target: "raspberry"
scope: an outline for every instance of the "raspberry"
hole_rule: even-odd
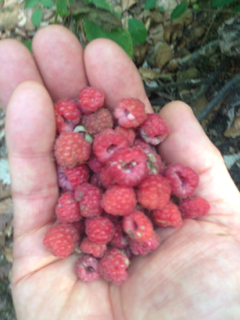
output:
[[[100,162],[105,162],[111,157],[113,153],[122,148],[130,146],[128,141],[122,134],[118,134],[114,132],[115,131],[111,129],[107,129],[102,133],[96,136],[93,142],[93,150],[95,154]]]
[[[82,218],[79,211],[79,207],[77,202],[75,200],[72,193],[69,192],[64,194],[58,199],[58,202],[56,206],[56,214],[59,221],[64,222],[71,222],[81,220]]]
[[[79,123],[81,117],[81,113],[77,105],[74,101],[70,100],[59,100],[56,105],[56,109],[58,114],[63,116],[65,119],[70,121],[75,124],[75,125]]]
[[[89,170],[87,166],[83,164],[82,165],[78,165],[72,168],[67,168],[65,169],[59,166],[57,171],[58,173],[58,185],[64,190],[72,191],[72,190],[77,188],[77,186],[81,185],[88,182],[89,174]]]
[[[54,148],[55,150],[55,156],[58,164],[64,167],[66,166],[71,168],[75,166],[77,163],[81,163],[87,161],[90,155],[91,149],[91,144],[83,138],[80,134],[76,132],[77,133],[71,132],[73,133],[61,133],[59,137],[56,140]]]
[[[145,112],[145,107],[143,103],[140,100],[132,98],[128,98],[130,99],[122,99],[115,108],[114,111],[114,115],[118,120],[119,125],[126,128],[134,128],[138,127],[141,123],[143,123],[147,116]]]
[[[195,218],[199,217],[204,216],[207,214],[210,209],[210,205],[209,205],[208,201],[198,196],[193,196],[195,197],[192,197],[182,200],[179,206],[180,211],[181,211],[183,219],[184,218]]]
[[[130,214],[131,215],[124,216],[123,223],[123,227],[124,231],[128,234],[130,238],[134,239],[134,240],[142,242],[142,241],[146,241],[152,237],[153,233],[153,228],[152,224],[146,215],[139,211],[135,211]]]
[[[51,250],[52,254],[61,258],[65,258],[69,256],[73,251],[75,246],[80,239],[80,236],[76,229],[73,225],[63,223],[59,223],[59,224],[53,226],[49,228],[44,238],[43,242],[46,247]]]
[[[160,238],[159,235],[155,232],[154,232],[151,238],[146,241],[142,242],[137,241],[132,239],[130,239],[130,246],[131,252],[135,255],[144,256],[148,254],[149,253],[156,251],[159,246],[160,242]]]
[[[147,165],[147,157],[145,153],[138,148],[126,149],[121,149],[115,152],[110,159],[107,165],[107,169],[110,175],[116,182],[118,184],[122,186],[131,186],[129,187],[135,186],[141,182],[147,175],[148,170]]]
[[[107,248],[106,244],[101,244],[90,241],[86,236],[82,241],[80,245],[80,249],[85,253],[91,254],[92,255],[97,258],[99,258],[103,257],[104,253],[106,252]]]
[[[75,268],[77,276],[83,281],[85,282],[89,282],[94,281],[100,278],[99,267],[99,261],[91,256],[90,255],[86,255],[84,256],[79,258],[76,263]]]
[[[111,244],[112,247],[120,249],[126,248],[128,245],[128,240],[127,236],[123,234],[123,231],[122,222],[118,221],[120,222],[115,222],[114,226],[115,230],[115,232],[112,240],[110,244]]]
[[[114,129],[116,133],[121,134],[128,140],[129,144],[129,146],[133,146],[133,145],[135,138],[135,133],[133,129],[129,129],[118,126],[116,127],[114,128],[116,129]]]
[[[163,141],[166,137],[169,132],[169,130],[166,124],[162,118],[158,115],[153,113],[147,115],[147,118],[141,126],[140,129],[140,134],[143,139],[148,143],[155,145],[157,145]]]
[[[84,229],[84,225],[82,221],[76,221],[72,223],[72,224],[81,236],[82,232],[83,234],[85,227]]]
[[[102,196],[102,190],[97,187],[86,183],[76,188],[75,193],[75,199],[79,202],[80,214],[84,217],[94,217],[100,215],[102,211],[102,209],[100,206],[100,204]]]
[[[104,279],[108,281],[112,281],[115,285],[119,285],[123,284],[123,282],[127,280],[128,276],[126,270],[130,263],[130,262],[126,255],[119,250],[117,249],[112,249],[111,251],[107,252],[107,254],[101,259],[100,264],[100,273]]]
[[[100,91],[94,88],[90,87],[85,87],[80,91],[80,95],[78,99],[78,102],[83,113],[88,114],[89,114],[95,111],[103,106],[104,102],[104,94]]]
[[[113,128],[113,121],[112,117],[110,113],[107,109],[102,108],[93,113],[88,115],[84,115],[82,119],[81,124],[85,127],[87,132],[94,136],[95,135],[100,133],[109,128]]]
[[[151,210],[156,209],[160,209],[164,207],[168,202],[170,198],[170,196],[171,190],[170,185],[167,179],[159,175],[149,175],[146,179],[142,181],[138,187],[137,193],[137,197],[138,201],[143,207]]]
[[[181,164],[177,163],[167,167],[164,174],[165,176],[169,181],[172,189],[172,193],[178,197],[182,198],[186,198],[191,195],[192,195],[198,185],[199,181],[199,177],[197,173],[193,170],[190,168],[186,166],[182,166]]]
[[[130,214],[134,209],[136,204],[136,200],[135,193],[133,189],[129,187],[119,186],[114,186],[110,188],[109,188],[103,195],[101,204],[103,209],[108,213],[114,215],[118,215],[122,216],[128,214]]]
[[[98,160],[96,156],[92,156],[88,161],[88,165],[93,172],[95,173],[99,173],[104,166],[104,164]]]
[[[108,188],[116,184],[115,180],[114,179],[111,175],[110,171],[111,167],[109,166],[105,166],[100,172],[100,178],[102,185],[106,188]]]
[[[86,226],[86,230],[85,231],[89,239],[90,240],[97,243],[104,244],[105,244],[111,241],[113,237],[114,233],[114,226],[113,224],[108,218],[104,217],[99,217],[91,219],[87,218],[85,222]]]
[[[102,182],[100,178],[100,174],[99,173],[95,173],[91,176],[90,183],[90,184],[98,187],[99,188],[103,188],[103,186]]]
[[[161,209],[154,210],[152,213],[152,218],[155,223],[156,224],[160,226],[166,227],[169,226],[176,227],[180,227],[182,224],[182,219],[180,211],[178,209],[177,205],[171,202],[170,202],[167,204]]]
[[[136,139],[133,145],[139,148],[144,152],[146,153],[147,157],[148,174],[159,174],[161,170],[162,166],[162,163],[161,158],[152,147],[148,144],[139,139]]]

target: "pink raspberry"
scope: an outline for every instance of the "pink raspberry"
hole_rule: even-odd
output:
[[[93,142],[93,150],[96,156],[100,162],[106,162],[113,154],[113,153],[122,148],[130,146],[128,141],[122,134],[118,134],[114,132],[115,131],[111,129],[107,129],[102,133],[96,136]]]
[[[62,166],[71,168],[73,167],[78,163],[82,163],[88,160],[89,157],[91,152],[91,144],[83,138],[80,134],[76,132],[77,133],[71,132],[73,133],[61,133],[59,137],[56,140],[54,148],[55,150],[55,155],[57,163]]]
[[[146,241],[152,237],[153,233],[153,227],[151,222],[145,214],[139,211],[133,211],[130,215],[124,216],[123,223],[123,228],[130,238],[140,242],[145,241]]]
[[[141,123],[143,123],[146,118],[145,106],[140,100],[132,98],[128,98],[130,99],[124,99],[120,100],[118,104],[115,108],[114,111],[114,115],[118,120],[118,122],[121,127],[130,128],[134,128],[138,127]]]
[[[94,88],[90,87],[84,87],[80,92],[80,97],[79,95],[78,102],[80,107],[83,113],[88,114],[89,114],[95,111],[103,106],[104,102],[104,94],[100,91]]]
[[[103,257],[104,253],[106,252],[107,248],[106,244],[101,244],[90,241],[86,236],[82,241],[80,245],[80,250],[84,252],[92,255],[97,258],[99,258]]]
[[[129,129],[118,126],[116,127],[114,128],[116,129],[114,129],[116,133],[121,134],[128,140],[129,144],[129,146],[133,146],[136,134],[135,133],[133,129]]]
[[[58,184],[62,189],[67,191],[71,191],[77,188],[77,186],[81,185],[88,182],[89,175],[89,171],[88,166],[87,166],[83,164],[81,165],[76,165],[75,167],[71,168],[65,168],[65,169],[59,166],[57,170],[58,174]]]
[[[63,132],[73,132],[75,125],[73,121],[68,120],[65,118],[58,112],[57,108],[57,104],[54,104],[54,108],[55,118],[56,127],[57,131],[59,134]],[[79,110],[79,120],[81,115],[80,111]]]
[[[120,149],[115,152],[112,156],[107,164],[107,170],[109,170],[109,173],[116,183],[122,186],[127,186],[131,187],[135,186],[141,182],[147,175],[148,171],[147,162],[147,157],[145,153],[138,148],[134,148],[130,149],[124,148],[126,149]]]
[[[155,145],[157,145],[163,141],[166,137],[169,132],[169,130],[166,124],[162,118],[157,114],[152,113],[147,115],[147,118],[141,126],[140,129],[140,134],[143,139],[148,143]]]
[[[46,247],[51,250],[51,251],[53,255],[61,258],[65,258],[69,256],[73,251],[75,246],[80,239],[80,236],[76,229],[73,225],[64,223],[59,223],[49,228],[44,238],[43,242]]]
[[[79,202],[80,214],[84,217],[93,217],[98,216],[102,213],[102,209],[100,205],[100,204],[102,197],[102,190],[97,187],[96,186],[86,183],[82,185],[77,187],[75,191],[75,200]]]
[[[142,242],[137,241],[132,239],[130,239],[130,246],[131,252],[135,255],[144,256],[148,254],[157,250],[159,246],[160,242],[160,238],[158,234],[155,232],[154,232],[151,238],[146,241]]]
[[[178,208],[174,203],[170,202],[167,204],[161,209],[154,210],[152,213],[152,218],[155,224],[156,224],[159,226],[168,227],[166,226],[179,227],[182,225],[182,219],[181,214]]]
[[[97,280],[100,278],[99,267],[99,261],[95,258],[89,255],[85,255],[85,256],[79,258],[76,263],[75,268],[77,276],[83,281],[85,282],[89,282]]]
[[[112,116],[108,110],[103,108],[102,108],[91,114],[84,115],[82,119],[81,124],[85,127],[87,132],[94,136],[102,132],[106,129],[111,128],[113,128],[113,121]]]
[[[101,244],[105,244],[111,241],[113,237],[114,233],[114,226],[113,224],[108,218],[104,217],[98,217],[93,219],[87,218],[85,222],[86,227],[85,231],[89,239],[90,240],[97,243]]]
[[[169,181],[172,189],[172,193],[178,197],[182,198],[186,198],[191,195],[192,195],[198,185],[199,181],[199,177],[197,173],[189,167],[176,163],[167,167],[164,174],[165,176]]]
[[[210,209],[210,205],[207,200],[204,199],[198,196],[192,196],[181,201],[179,208],[182,214],[182,217],[185,218],[195,218],[199,217],[204,216],[207,214]]]
[[[134,143],[134,146],[139,148],[144,152],[146,153],[147,157],[148,174],[159,174],[161,170],[162,166],[162,163],[161,158],[151,146],[143,141],[139,139],[136,139]]]
[[[119,250],[117,249],[112,249],[111,251],[107,252],[107,254],[101,259],[100,264],[100,273],[101,275],[105,280],[113,282],[115,285],[119,285],[123,284],[123,282],[127,280],[128,276],[126,270],[129,266],[130,262],[126,255]]]
[[[75,200],[72,193],[68,192],[64,194],[58,199],[58,202],[56,206],[56,213],[57,217],[60,222],[71,222],[81,220],[82,218],[79,211],[79,207],[77,202]]]
[[[146,179],[142,181],[138,187],[137,194],[137,199],[138,201],[143,207],[151,210],[156,209],[160,209],[164,207],[168,202],[170,198],[171,190],[170,185],[167,179],[159,175],[149,175]]]
[[[112,186],[116,184],[116,183],[110,172],[111,167],[107,165],[101,169],[100,174],[100,178],[102,185],[106,188],[110,188]]]
[[[136,203],[136,199],[134,190],[130,187],[118,186],[114,186],[110,188],[103,194],[101,205],[104,210],[108,213],[114,215],[118,215],[122,216],[128,214],[129,214],[134,210]]]
[[[92,156],[88,161],[88,165],[93,172],[95,173],[99,173],[104,166],[104,164],[98,160],[96,156]]]
[[[75,124],[75,125],[79,123],[81,117],[81,113],[79,109],[77,104],[74,101],[70,100],[61,100],[57,102],[56,107],[58,114],[62,115],[65,119],[70,121]]]
[[[128,245],[128,237],[124,234],[123,233],[123,228],[122,223],[120,220],[119,222],[115,222],[114,226],[115,230],[115,232],[112,240],[110,244],[111,244],[112,247],[120,249],[126,248]]]

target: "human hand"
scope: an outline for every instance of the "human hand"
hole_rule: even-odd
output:
[[[135,258],[129,269],[129,279],[120,287],[109,284],[102,279],[91,283],[84,283],[78,280],[74,272],[75,254],[63,260],[53,256],[43,245],[43,238],[53,219],[54,209],[58,195],[56,172],[52,150],[55,137],[55,122],[51,99],[56,100],[76,97],[83,86],[90,85],[103,91],[106,97],[107,106],[112,109],[119,100],[125,97],[136,97],[144,102],[148,112],[152,111],[137,70],[132,62],[118,46],[109,40],[100,39],[90,43],[84,52],[76,38],[67,30],[59,26],[51,26],[40,30],[35,37],[33,43],[34,60],[29,52],[18,42],[11,40],[0,41],[0,105],[7,106],[6,131],[11,172],[15,219],[14,240],[14,258],[12,284],[13,297],[18,320],[80,319],[149,320],[201,319],[208,320],[240,320],[240,298],[240,196],[226,169],[221,155],[208,139],[188,106],[181,102],[170,103],[161,110],[161,115],[170,128],[170,134],[158,150],[168,165],[177,161],[194,169],[200,175],[200,184],[195,193],[209,200],[211,207],[209,215],[195,220],[185,220],[181,228],[159,228],[158,232],[161,238],[161,245],[158,251],[146,257]]]

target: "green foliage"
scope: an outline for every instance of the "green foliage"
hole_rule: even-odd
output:
[[[164,8],[165,7],[159,6],[158,9],[160,12],[164,12],[165,11]]]
[[[128,24],[129,30],[132,40],[132,42],[134,46],[140,43],[142,43],[142,44],[146,42],[147,35],[147,31],[144,24],[139,20],[133,18],[128,20]]]
[[[234,7],[234,12],[240,12],[240,5],[238,5]]]
[[[32,41],[28,40],[24,41],[23,40],[23,44],[28,48],[31,53],[32,51]]]
[[[155,8],[157,0],[146,0],[144,7],[144,10],[150,10]]]
[[[52,0],[40,0],[41,4],[45,7],[50,8],[56,5],[55,4]]]
[[[5,0],[0,0],[0,4],[1,3]]]
[[[33,23],[35,27],[38,27],[42,19],[43,15],[42,9],[40,8],[38,8],[34,10],[31,17],[32,23]]]
[[[57,9],[57,13],[62,17],[67,16],[69,14],[67,6],[67,1],[65,0],[58,0],[56,1]]]
[[[127,29],[117,29],[109,31],[99,26],[95,23],[91,21],[90,21],[86,18],[84,18],[84,28],[87,37],[89,41],[99,38],[105,38],[110,39],[114,41],[123,48],[128,55],[132,58],[133,54],[132,42],[131,37]]]
[[[93,4],[98,8],[99,8],[110,11],[111,13],[113,10],[112,8],[106,1],[102,0],[86,0],[84,1],[88,4]]]
[[[212,6],[213,7],[217,7],[215,8],[220,7],[225,7],[237,1],[235,0],[212,0],[211,4]]]
[[[171,15],[171,19],[173,20],[178,18],[183,15],[185,11],[188,6],[188,2],[186,1],[181,2],[179,5],[178,4],[172,12]]]
[[[37,5],[38,4],[38,0],[26,0],[25,3],[25,7],[23,8],[27,9],[31,8]]]
[[[194,10],[198,10],[199,9],[199,5],[197,4],[193,4],[193,8]]]

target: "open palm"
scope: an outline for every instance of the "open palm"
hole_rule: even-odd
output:
[[[58,195],[56,172],[52,150],[55,136],[55,123],[52,105],[52,100],[76,97],[83,86],[91,85],[105,92],[107,106],[112,109],[118,101],[125,97],[133,97],[141,99],[145,104],[148,112],[152,111],[136,68],[124,52],[114,43],[108,40],[101,39],[93,41],[84,52],[77,40],[69,31],[59,26],[50,26],[39,31],[33,40],[33,56],[18,42],[11,40],[0,41],[0,104],[7,106],[7,116],[6,129],[12,180],[12,193],[14,201],[15,223],[14,258],[12,286],[14,302],[17,314],[19,320],[66,320],[76,319],[91,320],[158,320],[193,319],[240,320],[240,198],[239,193],[228,174],[221,156],[205,135],[188,106],[181,102],[170,103],[162,109],[161,114],[170,129],[170,135],[162,144],[159,151],[164,161],[169,164],[177,162],[190,166],[200,174],[200,184],[195,193],[209,200],[211,207],[210,214],[206,217],[196,220],[185,220],[181,228],[159,228],[161,243],[160,249],[152,255],[136,258],[129,269],[129,278],[120,288],[101,280],[87,284],[78,280],[74,272],[74,265],[77,258],[74,254],[63,260],[51,255],[43,245],[44,234],[53,221],[54,209]]]

